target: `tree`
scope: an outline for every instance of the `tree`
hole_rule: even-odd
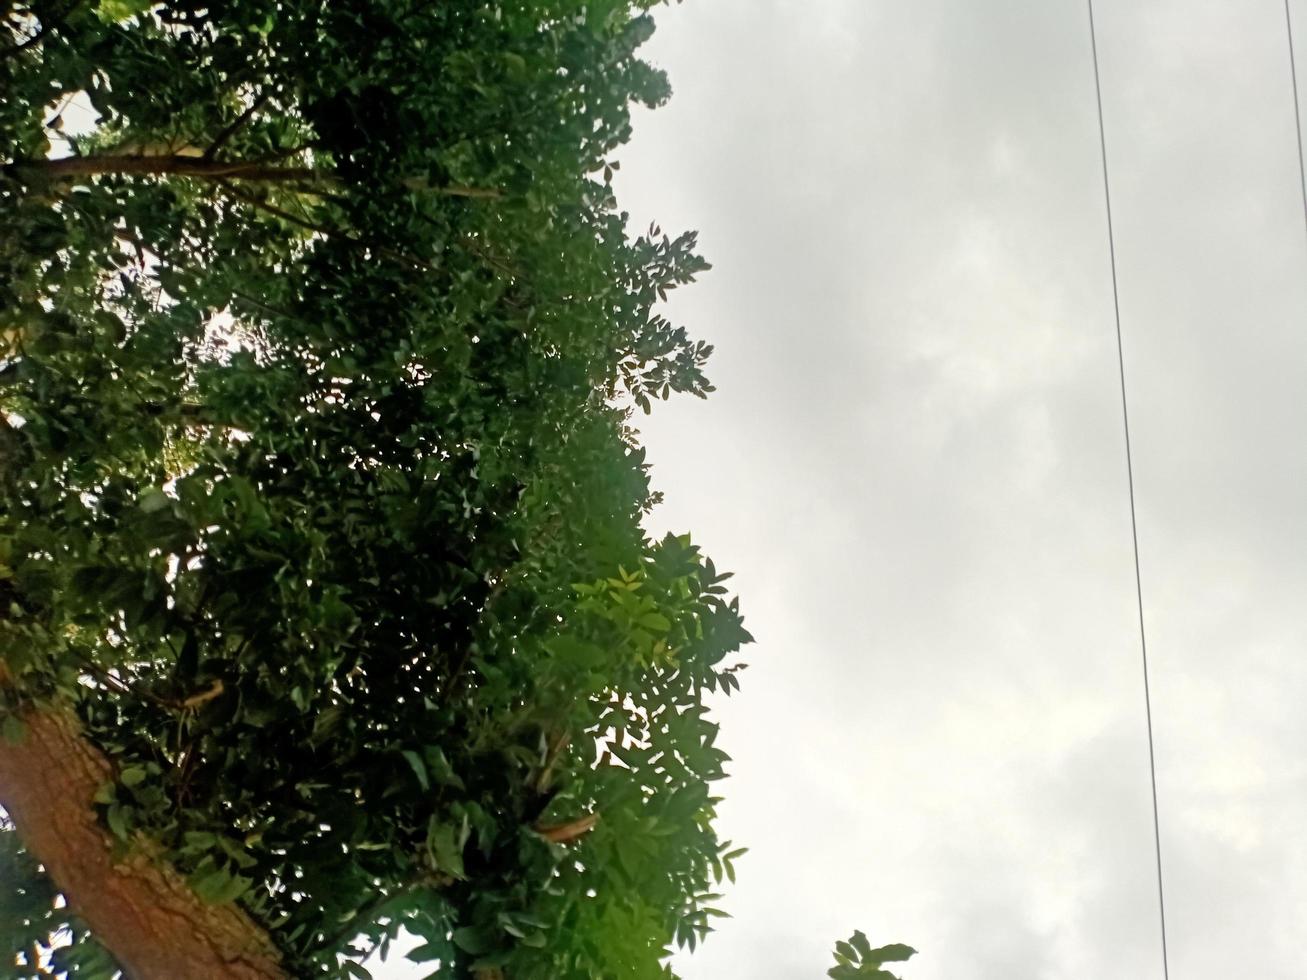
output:
[[[708,931],[714,894],[738,852],[713,833],[711,783],[723,773],[703,695],[737,685],[730,654],[749,638],[716,570],[684,536],[648,541],[640,521],[655,502],[628,410],[677,391],[706,395],[705,347],[654,312],[658,298],[706,268],[690,235],[629,237],[609,187],[632,102],[660,104],[668,85],[634,53],[652,30],[643,2],[231,1],[0,4],[9,44],[0,52],[0,320],[4,331],[2,520],[4,748],[0,748],[0,799],[18,828],[3,840],[5,957],[36,976],[53,930],[72,936],[51,967],[81,976],[206,977],[363,976],[362,954],[407,929],[440,975],[659,976],[668,943],[694,944]],[[60,114],[73,96],[88,101],[100,118],[91,135],[63,135]]]
[[[721,575],[685,536],[650,541],[641,522],[657,501],[631,415],[675,391],[705,396],[707,348],[656,312],[657,301],[707,268],[691,234],[630,236],[610,188],[632,103],[661,104],[668,83],[635,54],[652,30],[648,0],[178,0],[0,0],[0,742],[0,968],[17,977],[367,977],[360,961],[408,930],[434,974],[488,978],[661,977],[672,944],[694,947],[710,929],[715,893],[741,852],[714,833],[712,783],[724,774],[704,696],[738,687],[735,652],[750,639]],[[88,105],[98,118],[88,134],[64,131],[68,105]]]

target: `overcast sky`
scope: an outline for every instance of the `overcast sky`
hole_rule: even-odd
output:
[[[714,270],[672,302],[672,313],[716,346],[713,398],[664,404],[642,426],[666,501],[657,525],[691,531],[735,578],[754,635],[743,692],[722,707],[723,743],[735,759],[720,828],[752,849],[724,906],[735,916],[681,970],[689,980],[817,978],[829,965],[829,946],[855,929],[920,948],[909,980],[1161,977],[1143,699],[1109,272],[1086,6],[1079,0],[694,0],[662,11],[649,55],[672,75],[672,104],[637,117],[635,143],[622,157],[621,199],[635,221],[698,229]],[[1188,980],[1302,978],[1307,917],[1307,396],[1307,258],[1282,0],[1098,0],[1097,12],[1116,227],[1153,694],[1172,976]],[[1307,2],[1295,8],[1307,67]]]

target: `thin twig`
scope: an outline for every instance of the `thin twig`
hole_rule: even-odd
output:
[[[259,197],[246,193],[224,181],[221,185],[225,192],[238,201],[264,211],[307,230],[330,237],[341,237],[359,246],[363,243],[341,231],[314,223],[291,213]]]
[[[599,813],[595,812],[563,824],[543,827],[538,826],[534,828],[535,832],[550,842],[559,844],[568,843],[577,839],[590,831],[597,823],[599,819]]]
[[[218,134],[203,155],[203,159],[207,161],[214,160],[219,149],[246,124],[268,100],[272,94],[270,89],[264,89],[238,117]]]
[[[512,280],[519,278],[519,273],[480,245],[475,238],[466,235],[459,239],[458,243],[506,277]]]
[[[315,148],[319,145],[319,141],[314,140],[307,143],[279,150],[266,156],[260,157],[259,162],[266,164],[282,160],[302,153]]]
[[[297,315],[289,311],[268,305],[268,304],[252,296],[236,290],[232,290],[232,295],[236,298],[259,308],[272,315],[283,317],[290,320],[296,320],[300,318]]]
[[[142,698],[159,706],[175,710],[178,705],[148,691],[139,690],[116,677],[86,656],[75,652],[74,656],[98,679],[122,695]]]
[[[543,793],[547,790],[557,764],[563,753],[571,743],[571,734],[564,732],[551,740],[545,763],[536,781],[536,789],[537,793]]]
[[[209,688],[185,699],[180,702],[180,707],[185,710],[194,710],[200,706],[218,697],[225,691],[224,681],[220,678],[215,680]]]
[[[381,246],[372,245],[363,240],[342,231],[311,222],[253,195],[248,194],[224,182],[221,186],[234,198],[312,232],[340,239],[358,247],[374,251],[379,255],[401,263],[408,264],[430,271],[436,271],[435,267],[422,259]]]

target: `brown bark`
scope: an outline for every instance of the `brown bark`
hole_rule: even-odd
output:
[[[114,840],[98,821],[92,798],[112,774],[110,761],[81,734],[76,721],[68,712],[30,707],[20,715],[26,731],[18,745],[0,739],[0,803],[9,813],[26,848],[42,864],[71,907],[116,959],[127,977],[136,980],[281,980],[286,977],[269,937],[237,907],[205,905],[176,872],[150,856],[147,842],[139,840],[126,856],[114,856]],[[6,674],[0,662],[0,684]]]
[[[599,817],[599,813],[592,813],[563,824],[544,827],[535,827],[536,832],[546,839],[554,843],[568,843],[579,838],[590,831],[597,824]]]
[[[247,124],[269,99],[272,93],[270,89],[266,89],[256,97],[234,121],[227,126],[217,135],[204,152],[203,156],[204,160],[213,160],[221,147],[245,125]]]
[[[108,154],[37,160],[20,160],[5,168],[15,172],[41,173],[51,178],[101,175],[186,176],[211,180],[245,180],[269,182],[331,183],[331,174],[305,167],[286,167],[258,161],[217,161],[206,157],[177,154],[143,155],[122,155]],[[498,199],[503,196],[498,189],[453,185],[430,187],[422,177],[401,181],[413,190],[425,190],[445,196],[479,199]]]
[[[207,179],[240,179],[270,181],[312,181],[323,176],[311,168],[297,167],[283,167],[255,162],[236,162],[215,161],[196,156],[178,155],[148,155],[134,156],[109,154],[94,156],[76,156],[44,160],[21,161],[10,165],[14,170],[38,172],[53,178],[112,174],[157,176],[168,175],[189,176]]]

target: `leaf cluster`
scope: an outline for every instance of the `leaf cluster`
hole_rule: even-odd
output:
[[[872,949],[865,933],[857,929],[847,941],[837,941],[835,948],[836,965],[826,973],[833,980],[899,980],[898,976],[883,968],[886,964],[906,961],[916,954],[917,950],[900,943],[892,944]]]

